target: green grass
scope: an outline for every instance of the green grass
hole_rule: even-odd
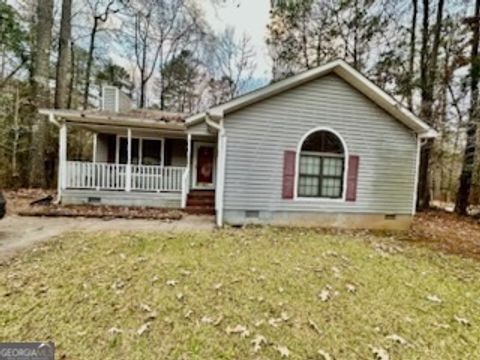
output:
[[[66,235],[25,254],[13,262],[0,268],[0,341],[53,340],[57,346],[57,358],[68,359],[279,359],[279,347],[287,347],[290,359],[323,359],[317,351],[322,350],[336,359],[373,359],[373,348],[382,348],[394,359],[479,359],[480,352],[480,264],[474,261],[445,255],[371,235],[325,234],[307,230],[255,228],[242,230],[225,230],[208,233],[162,234],[78,233]],[[255,354],[252,340],[260,335],[268,341]],[[245,327],[249,333],[240,334],[227,332],[238,325]],[[399,336],[409,343],[400,344],[389,339],[391,335]],[[331,296],[325,303],[317,296],[323,291]],[[150,327],[140,335],[139,331],[146,322]],[[440,303],[428,300],[427,296],[440,298]],[[458,317],[469,320],[469,324],[463,324]]]

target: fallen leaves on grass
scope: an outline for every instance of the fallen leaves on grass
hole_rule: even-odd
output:
[[[442,303],[442,300],[436,295],[435,295],[430,294],[426,296],[426,299],[431,302],[434,303],[438,304]]]
[[[247,328],[246,326],[240,325],[236,325],[235,327],[231,327],[229,326],[225,329],[226,333],[230,335],[233,334],[238,334],[243,338],[244,338],[248,337],[250,333]]]
[[[391,334],[386,337],[386,339],[390,340],[395,343],[402,345],[408,345],[407,339],[406,341],[403,337],[402,337],[396,334]]]
[[[167,280],[166,283],[167,286],[171,286],[172,287],[176,286],[178,282],[175,280]]]
[[[278,345],[276,348],[276,349],[280,354],[281,358],[288,358],[290,356],[290,352],[288,348],[286,346],[282,346]]]
[[[264,336],[260,335],[256,335],[254,339],[251,342],[253,346],[253,352],[256,353],[260,351],[262,347],[262,345],[267,345],[267,340]]]
[[[311,328],[318,334],[320,335],[321,333],[321,331],[319,327],[316,323],[316,322],[311,319],[308,319],[308,323],[310,327]]]
[[[333,360],[332,356],[328,353],[327,352],[322,350],[318,350],[318,354],[320,355],[321,359],[322,360]]]
[[[373,355],[375,360],[390,360],[390,357],[388,352],[384,348],[378,347],[371,347]]]
[[[318,295],[318,297],[322,302],[326,302],[330,300],[331,298],[331,294],[330,290],[326,289],[322,289]]]
[[[470,326],[471,324],[469,320],[463,317],[460,317],[456,315],[455,314],[454,319],[455,321],[462,325],[466,326]]]
[[[150,323],[148,322],[146,323],[145,323],[137,330],[137,334],[140,336],[142,335],[150,329]]]

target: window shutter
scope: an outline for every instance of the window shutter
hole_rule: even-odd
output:
[[[359,156],[354,155],[350,155],[348,159],[348,167],[347,182],[347,186],[346,201],[356,201],[357,193],[358,174],[359,166]]]
[[[283,179],[282,198],[285,199],[293,199],[294,196],[295,170],[296,152],[287,150],[284,153],[283,175]]]

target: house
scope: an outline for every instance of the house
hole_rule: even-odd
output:
[[[96,203],[184,208],[190,212],[215,212],[217,224],[269,224],[401,229],[407,228],[415,212],[420,148],[425,140],[436,136],[436,132],[379,88],[343,61],[338,60],[265,87],[193,116],[152,111],[97,111],[43,110],[60,128],[59,194],[63,203]],[[86,128],[93,132],[93,157],[91,163],[67,160],[67,126]]]

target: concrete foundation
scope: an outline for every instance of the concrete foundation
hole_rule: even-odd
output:
[[[259,225],[267,224],[271,225],[288,226],[316,227],[354,229],[398,230],[407,230],[410,226],[412,219],[412,215],[398,214],[372,214],[338,213],[286,212],[252,211],[229,210],[224,210],[224,220],[226,224],[233,225],[258,224]]]
[[[169,192],[162,193],[144,192],[137,192],[133,191],[129,192],[123,191],[106,191],[84,190],[64,190],[62,193],[61,200],[62,204],[81,205],[79,204],[100,205],[129,206],[136,207],[148,207],[171,208],[181,208],[181,193]]]

